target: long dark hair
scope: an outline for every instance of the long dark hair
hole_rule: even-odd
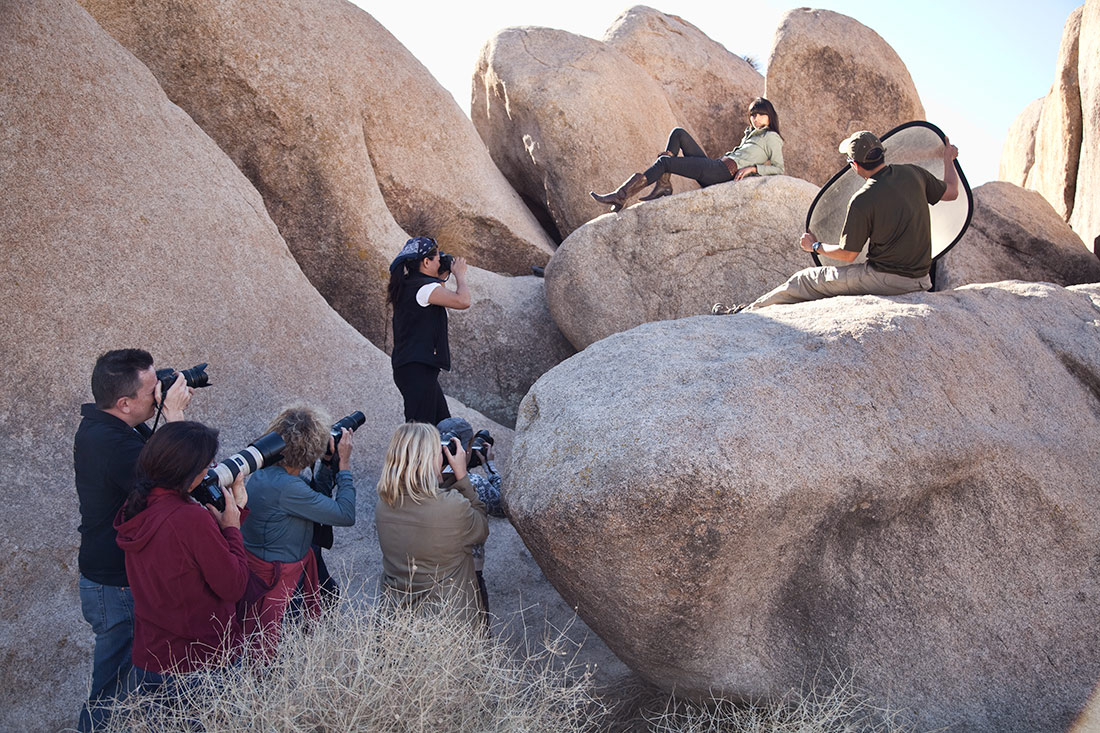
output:
[[[425,259],[429,259],[435,255],[439,248],[433,248],[423,258],[407,260],[400,266],[391,271],[389,282],[387,288],[387,300],[390,305],[395,307],[405,280],[411,276],[419,273],[419,269],[421,262]]]
[[[138,456],[135,473],[136,483],[125,503],[124,518],[129,519],[145,509],[150,491],[157,486],[177,493],[182,497],[186,497],[193,479],[208,466],[216,454],[218,446],[218,431],[193,421],[180,421],[166,424],[151,436]]]
[[[778,114],[770,101],[762,97],[758,97],[751,102],[749,110],[750,114],[757,111],[763,112],[767,114],[769,118],[769,122],[768,129],[781,136]]]

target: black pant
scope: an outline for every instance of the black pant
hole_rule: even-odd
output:
[[[652,166],[645,171],[646,183],[654,183],[663,173],[671,173],[696,180],[703,187],[732,180],[733,178],[725,164],[719,160],[709,158],[698,143],[682,128],[676,128],[670,133],[667,148],[671,155],[661,155]],[[677,156],[682,151],[683,157]]]
[[[406,421],[424,422],[434,425],[451,416],[442,390],[438,381],[440,369],[422,363],[414,362],[393,368],[394,381],[404,400],[404,415]]]

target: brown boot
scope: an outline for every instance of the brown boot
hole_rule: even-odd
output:
[[[673,190],[670,179],[671,174],[665,172],[659,178],[654,187],[650,193],[639,198],[640,201],[649,201],[672,194]]]
[[[612,212],[619,212],[625,205],[627,200],[637,194],[647,185],[646,180],[644,175],[640,173],[635,173],[615,191],[607,194],[598,194],[590,191],[590,195],[598,202],[603,204],[612,205]]]

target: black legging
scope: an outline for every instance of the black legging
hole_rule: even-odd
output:
[[[423,422],[435,425],[450,415],[445,396],[438,382],[439,369],[419,362],[412,362],[393,369],[394,381],[403,397],[404,403],[404,413],[406,421]]]
[[[703,187],[734,180],[724,162],[708,157],[699,144],[682,128],[675,128],[670,134],[666,150],[672,155],[661,155],[651,167],[644,172],[647,183],[652,184],[664,173],[670,173],[694,179]],[[683,157],[677,156],[682,151]]]

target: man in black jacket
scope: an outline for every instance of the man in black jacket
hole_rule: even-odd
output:
[[[126,575],[123,551],[117,546],[113,520],[130,492],[137,457],[152,431],[144,423],[154,415],[161,396],[151,354],[138,348],[109,351],[98,358],[90,381],[95,402],[81,405],[82,418],[74,440],[74,469],[81,518],[79,555],[80,593],[83,614],[96,635],[92,679],[89,701],[82,708],[78,727],[82,732],[103,721],[103,711],[96,707],[128,692],[133,634],[133,601]],[[181,374],[165,396],[162,416],[167,421],[181,420],[192,393]]]

